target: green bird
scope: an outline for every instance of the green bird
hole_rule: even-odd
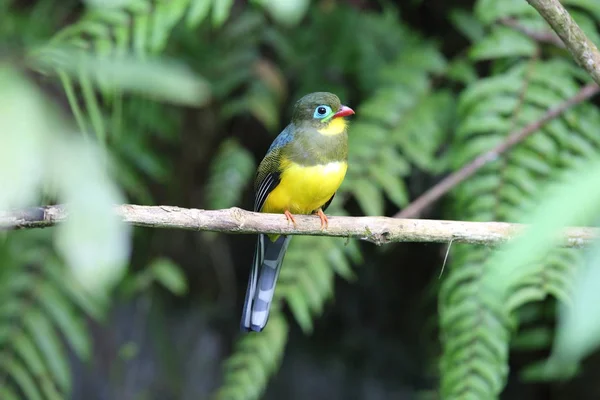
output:
[[[336,95],[324,91],[305,95],[295,104],[291,122],[277,137],[271,145],[257,170],[254,186],[255,194],[254,211],[269,213],[283,213],[290,222],[296,223],[293,214],[317,214],[321,220],[322,229],[326,228],[328,221],[324,211],[330,203],[344,178],[348,167],[347,121],[343,118],[355,113],[352,109],[342,104]],[[292,237],[285,235],[270,235],[260,234],[258,238],[244,304],[241,326],[243,331],[262,331],[267,323],[276,283],[286,250]]]

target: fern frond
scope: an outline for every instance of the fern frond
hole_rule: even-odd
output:
[[[248,10],[232,19],[230,23],[222,27],[219,35],[215,36],[213,31],[204,26],[199,29],[198,36],[176,35],[174,40],[178,47],[182,48],[188,57],[187,64],[192,66],[211,82],[211,88],[214,98],[223,102],[219,112],[221,119],[227,119],[238,115],[249,114],[258,120],[269,132],[275,133],[279,127],[281,107],[287,95],[287,83],[278,65],[264,57],[261,50],[269,42],[266,38],[271,32],[267,19],[260,13]],[[200,53],[203,57],[196,57]]]
[[[571,304],[571,296],[575,275],[582,262],[583,253],[577,249],[554,249],[546,258],[537,272],[532,274],[512,292],[507,304],[509,310],[514,310],[515,316],[519,326],[517,331],[511,341],[511,348],[521,351],[531,351],[548,349],[552,344],[555,312],[554,301],[550,305],[542,301],[551,296],[559,301],[567,304]],[[526,367],[522,372],[522,378],[531,380],[537,377],[530,371],[535,371],[538,366],[538,362]],[[537,297],[538,302],[532,302]]]
[[[409,162],[429,171],[439,170],[441,165],[435,156],[446,135],[450,119],[453,114],[453,101],[451,93],[442,91],[432,94],[431,74],[442,71],[445,66],[444,60],[434,47],[420,47],[407,49],[396,61],[386,66],[380,71],[381,87],[358,108],[356,121],[352,123],[349,134],[350,162],[351,167],[342,187],[342,191],[351,192],[356,198],[364,212],[369,215],[383,215],[384,194],[399,207],[407,204],[407,194],[403,179],[410,171]]]
[[[233,139],[228,139],[221,144],[211,164],[210,173],[206,187],[207,204],[209,208],[215,209],[226,208],[239,204],[242,192],[251,181],[256,167],[254,160],[250,152],[239,144],[237,140]]]
[[[481,247],[454,246],[451,271],[440,292],[440,313],[444,351],[441,362],[443,394],[447,399],[475,396],[479,398],[496,398],[503,387],[507,374],[508,338],[518,324],[513,311],[522,305],[541,300],[549,295],[565,297],[576,260],[570,252],[560,252],[539,264],[538,269],[515,284],[506,303],[501,305],[489,299],[481,286],[490,250]],[[581,105],[553,121],[502,158],[487,165],[477,175],[454,191],[451,206],[453,218],[490,221],[518,221],[534,208],[545,184],[564,166],[590,156],[599,149],[597,136],[581,127],[598,119],[598,110],[590,105]],[[450,157],[453,168],[457,168],[476,155],[500,142],[511,132],[537,119],[549,108],[575,94],[579,86],[569,64],[561,61],[531,62],[519,63],[505,72],[472,85],[462,94],[458,107],[460,121]],[[577,119],[586,119],[585,124],[573,124]]]
[[[158,108],[150,102],[138,97],[124,97],[123,91],[152,98],[197,105],[208,99],[211,90],[206,82],[182,66],[158,60],[156,56],[165,51],[167,43],[179,22],[188,17],[188,27],[193,28],[205,18],[197,11],[206,5],[206,12],[213,9],[213,23],[220,26],[230,14],[231,2],[224,1],[160,0],[131,0],[119,8],[89,7],[76,21],[59,32],[47,43],[31,52],[34,64],[40,71],[57,74],[65,90],[70,107],[82,134],[94,134],[99,142],[116,150],[117,177],[132,195],[143,203],[150,203],[152,198],[142,183],[144,175],[161,183],[171,174],[159,153],[152,150],[150,133],[177,132],[182,110],[170,110],[165,107]],[[141,112],[148,117],[155,116],[159,123],[139,126]],[[170,127],[163,129],[165,122],[175,120]]]
[[[144,75],[150,72],[147,59],[164,51],[168,39],[178,22],[183,19],[187,10],[191,5],[191,0],[133,0],[125,3],[121,8],[90,8],[82,14],[79,20],[63,29],[44,45],[32,52],[33,58],[41,69],[52,70],[58,74],[65,89],[69,103],[82,132],[94,132],[98,140],[103,144],[107,141],[108,133],[119,129],[109,129],[105,115],[106,108],[112,108],[113,116],[121,115],[122,100],[120,92],[126,87],[135,91],[136,81],[145,80]],[[146,89],[162,91],[163,98],[171,96],[163,90],[176,83],[171,79],[184,76],[173,70],[164,72],[161,84],[154,85],[154,89],[145,81],[138,87],[143,93]],[[80,86],[79,94],[74,90],[75,82]],[[207,92],[206,83],[201,83],[202,91]],[[67,52],[77,48],[80,52]],[[99,90],[101,97],[96,94]],[[93,54],[96,58],[90,59]]]
[[[68,355],[64,345],[65,341],[80,359],[88,360],[91,352],[91,344],[89,334],[84,323],[84,309],[101,309],[101,305],[94,302],[92,298],[77,289],[78,285],[69,285],[69,292],[54,279],[57,274],[61,276],[61,281],[68,274],[49,249],[48,235],[38,235],[27,232],[19,235],[18,240],[8,240],[0,246],[0,258],[4,264],[0,276],[0,295],[1,299],[0,316],[0,384],[7,398],[13,397],[14,393],[21,393],[30,399],[51,400],[69,397],[71,386],[71,375]],[[36,246],[37,252],[24,258],[20,248],[22,245]],[[73,298],[86,299],[81,303]],[[45,248],[39,244],[46,242]]]
[[[188,27],[195,27],[204,21],[208,16],[210,11],[211,22],[213,26],[217,27],[222,25],[229,18],[234,1],[232,0],[187,0],[190,4],[187,12],[186,23]]]
[[[101,54],[123,54],[135,48],[135,53],[141,56],[160,53],[165,47],[167,40],[178,22],[185,18],[189,28],[195,28],[203,21],[212,7],[212,20],[214,25],[219,26],[229,17],[232,1],[225,0],[132,0],[124,3],[121,7],[92,7],[85,12],[76,23],[70,25],[57,34],[52,40],[52,44],[65,43],[70,43],[78,47],[96,51]]]
[[[353,275],[350,265],[347,252],[354,250],[344,248],[344,242],[338,238],[308,237],[294,237],[286,253],[285,264],[281,271],[276,294],[276,298],[284,300],[289,305],[294,317],[304,332],[309,334],[313,330],[313,318],[322,313],[325,303],[333,296],[333,281],[336,272],[344,277],[352,279]]]
[[[146,178],[156,182],[166,184],[173,173],[172,169],[163,152],[156,150],[160,148],[175,147],[181,130],[183,112],[180,108],[172,107],[142,98],[137,97],[124,100],[121,105],[119,113],[113,118],[114,122],[109,144],[113,155],[113,175],[117,181],[133,199],[143,204],[153,204],[152,196],[146,183]]]
[[[235,353],[224,363],[224,382],[215,395],[215,399],[222,400],[251,400],[260,398],[265,388],[269,378],[278,368],[283,356],[288,337],[288,323],[279,309],[274,308],[271,312],[267,326],[260,334],[249,334],[242,337],[236,344]]]

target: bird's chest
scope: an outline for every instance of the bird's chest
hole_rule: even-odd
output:
[[[302,214],[309,214],[325,204],[335,193],[344,179],[347,169],[347,163],[343,161],[335,161],[330,163],[305,166],[291,162],[284,168],[280,178],[280,183],[269,195],[263,208],[263,212],[283,212],[288,209],[291,213]]]

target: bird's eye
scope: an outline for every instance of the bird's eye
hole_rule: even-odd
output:
[[[332,111],[330,107],[326,105],[319,105],[315,110],[313,117],[316,118],[320,119],[325,117],[329,115]]]

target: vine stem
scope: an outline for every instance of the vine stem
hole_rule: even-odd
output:
[[[320,230],[321,222],[317,216],[295,215],[296,226],[289,222],[284,215],[251,212],[237,208],[214,210],[188,209],[170,206],[146,206],[126,204],[115,206],[115,212],[127,223],[142,227],[169,228],[244,234],[253,234],[257,233],[332,236],[361,239],[380,245],[392,242],[446,242],[494,245],[503,243],[519,234],[525,229],[527,225],[495,222],[476,222],[404,219],[385,217],[340,217],[330,216],[327,230]],[[63,204],[19,210],[0,212],[0,230],[50,227],[68,219],[68,208]],[[600,238],[600,228],[572,227],[564,230],[558,244],[565,247],[582,247]]]
[[[600,88],[594,82],[583,87],[576,95],[555,107],[550,109],[539,119],[521,129],[514,132],[509,135],[506,140],[490,150],[478,156],[470,162],[457,171],[449,175],[425,192],[401,211],[394,215],[395,218],[414,218],[420,215],[422,211],[458,185],[473,175],[484,166],[488,163],[494,161],[501,155],[506,152],[529,136],[538,131],[546,124],[561,115],[566,111],[573,106],[591,98],[600,91]]]

